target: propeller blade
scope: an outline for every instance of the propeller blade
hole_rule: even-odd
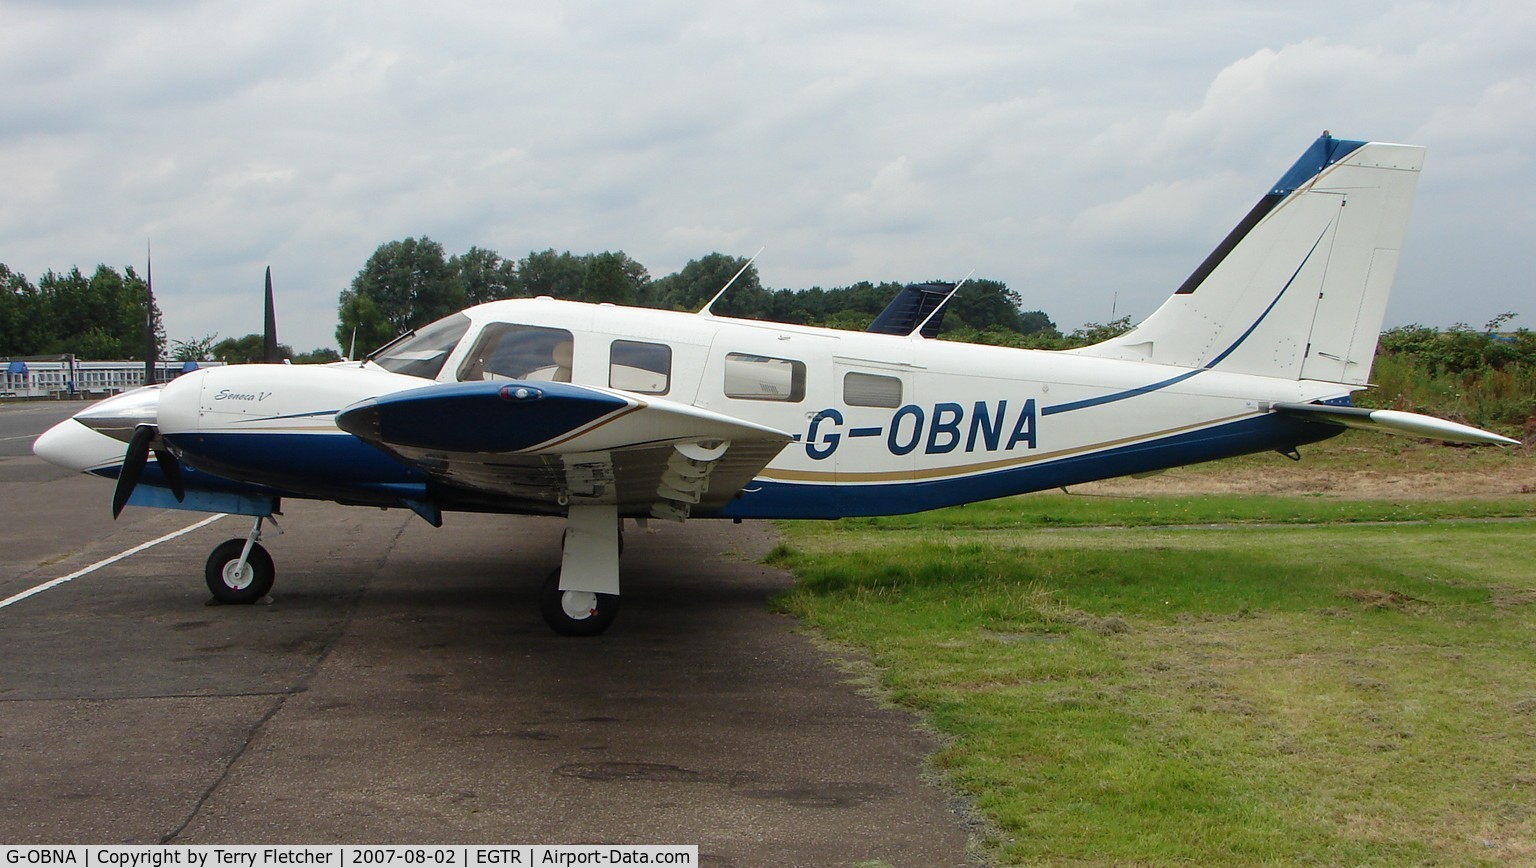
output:
[[[165,449],[154,449],[153,453],[165,481],[179,503],[185,500],[185,488],[178,460],[174,454]]]
[[[276,364],[282,361],[278,341],[272,279],[270,266],[266,268],[265,283],[265,313],[263,335],[263,362],[270,364]]]
[[[148,458],[150,444],[156,433],[155,427],[144,425],[136,428],[127,448],[114,492],[112,506],[114,520],[118,517],[138,483]]]

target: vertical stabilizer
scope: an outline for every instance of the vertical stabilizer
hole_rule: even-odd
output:
[[[1423,156],[1421,147],[1334,139],[1325,132],[1159,309],[1130,333],[1075,352],[1081,354],[1253,374],[1363,385],[1367,382]]]

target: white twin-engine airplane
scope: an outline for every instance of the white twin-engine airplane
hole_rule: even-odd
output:
[[[247,604],[265,596],[273,583],[272,558],[255,542],[285,497],[411,509],[435,526],[448,511],[567,516],[562,560],[540,594],[544,618],[560,634],[595,635],[608,628],[618,608],[622,518],[829,518],[907,513],[1273,449],[1296,458],[1296,447],[1354,428],[1469,442],[1516,443],[1490,432],[1413,413],[1352,408],[1349,395],[1367,382],[1423,153],[1420,147],[1340,140],[1323,134],[1158,311],[1129,333],[1087,348],[1065,351],[1022,350],[924,339],[920,312],[908,312],[898,334],[841,331],[674,312],[536,298],[484,303],[408,334],[362,361],[311,367],[247,365],[202,370],[97,403],[39,437],[34,452],[52,463],[118,480],[113,514],[126,504],[253,516],[250,534],[216,547],[205,576],[217,600]]]

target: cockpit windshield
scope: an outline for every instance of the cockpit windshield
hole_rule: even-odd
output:
[[[368,359],[392,372],[435,380],[449,356],[471,326],[471,320],[462,313],[456,313],[402,336],[371,354]]]

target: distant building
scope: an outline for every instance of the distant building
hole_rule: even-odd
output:
[[[69,356],[40,358],[21,358],[0,360],[0,398],[59,398],[80,397],[100,398],[142,386],[145,368],[144,361],[81,361]],[[163,360],[156,364],[156,378],[159,383],[167,382],[184,373],[203,367],[223,366],[224,362],[187,362]]]

